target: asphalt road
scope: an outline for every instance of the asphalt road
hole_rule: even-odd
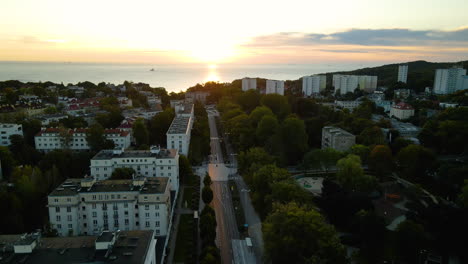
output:
[[[227,181],[228,180],[229,170],[224,164],[222,152],[214,117],[217,114],[216,111],[208,111],[208,117],[211,141],[211,152],[209,168],[209,173],[213,181],[212,188],[214,196],[213,201],[213,206],[216,213],[217,227],[217,236],[216,240],[217,244],[220,249],[222,262],[226,264],[230,264],[233,263],[232,245],[231,242],[232,239],[239,239],[240,236],[238,230],[230,192]]]

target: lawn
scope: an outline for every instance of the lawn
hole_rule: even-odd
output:
[[[193,214],[184,214],[180,216],[180,220],[178,230],[176,243],[176,247],[174,255],[174,262],[186,262],[186,258],[193,249],[194,244],[193,241]]]

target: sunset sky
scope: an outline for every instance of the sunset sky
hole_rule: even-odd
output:
[[[317,1],[311,0],[269,1],[239,0],[156,1],[84,0],[78,1],[56,0],[3,0],[0,9],[0,61],[49,61],[147,63],[299,63],[369,61],[381,62],[406,61],[421,59],[432,61],[454,61],[468,59],[468,0],[403,0]]]

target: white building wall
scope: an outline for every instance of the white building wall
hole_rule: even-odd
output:
[[[449,69],[437,69],[436,71],[434,83],[434,94],[450,94],[456,91],[459,86],[458,83],[462,76],[466,74],[466,70],[461,68],[453,68]]]
[[[243,78],[242,81],[242,91],[246,91],[252,89],[256,90],[257,88],[257,79],[255,78]]]
[[[324,90],[326,87],[326,76],[324,75],[315,75],[313,76],[304,76],[303,79],[302,85],[302,89],[304,96],[310,96],[313,94],[317,94]]]
[[[402,65],[399,65],[398,70],[398,77],[397,81],[400,82],[407,83],[408,69],[408,65],[406,64]]]
[[[266,83],[266,94],[275,94],[284,95],[284,81],[271,80],[267,80]]]
[[[8,146],[11,144],[10,137],[12,135],[19,135],[23,136],[23,132],[22,125],[20,124],[5,123],[1,123],[0,126],[0,146]]]

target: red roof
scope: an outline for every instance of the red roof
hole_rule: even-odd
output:
[[[398,109],[403,110],[414,110],[414,108],[410,105],[403,102],[401,102],[397,104],[392,107]]]

